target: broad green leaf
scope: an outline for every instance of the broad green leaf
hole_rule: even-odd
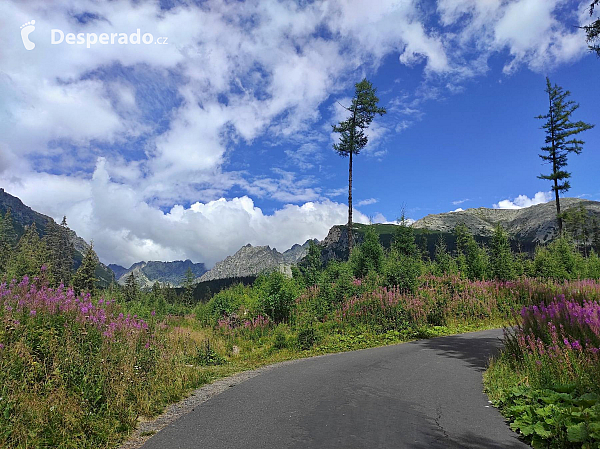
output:
[[[585,423],[580,423],[574,425],[568,426],[567,431],[567,438],[569,442],[585,442],[588,437],[588,432]]]
[[[533,427],[533,429],[537,435],[544,438],[548,438],[552,436],[552,432],[546,429],[542,422],[537,422]]]

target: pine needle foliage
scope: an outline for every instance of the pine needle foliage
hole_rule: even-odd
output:
[[[546,133],[545,144],[541,149],[543,153],[538,156],[546,163],[551,164],[551,172],[547,174],[541,174],[537,178],[551,181],[556,203],[559,231],[562,236],[563,222],[561,215],[559,193],[568,191],[571,186],[569,180],[571,173],[565,170],[569,153],[581,154],[583,147],[584,141],[576,138],[578,134],[595,126],[581,121],[574,122],[570,120],[572,114],[579,108],[579,104],[571,100],[566,100],[570,93],[557,85],[552,85],[549,78],[546,78],[546,90],[549,101],[549,109],[547,114],[535,117],[546,121],[542,127]]]

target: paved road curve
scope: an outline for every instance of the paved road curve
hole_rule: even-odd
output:
[[[307,359],[268,371],[233,387],[205,402],[158,433],[144,445],[143,449],[224,448],[451,448],[528,448],[510,430],[497,410],[490,406],[482,390],[481,375],[488,357],[500,347],[501,330],[492,330]]]

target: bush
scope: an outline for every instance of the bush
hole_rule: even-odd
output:
[[[288,321],[296,299],[301,294],[301,289],[296,280],[287,278],[284,274],[275,271],[269,274],[261,276],[256,280],[254,285],[258,292],[260,305],[261,310],[276,323]]]
[[[54,289],[32,284],[26,276],[19,284],[0,284],[0,398],[0,446],[17,448],[32,447],[67,447],[90,448],[106,447],[136,427],[138,416],[158,411],[165,403],[179,399],[184,390],[197,385],[203,378],[200,374],[189,373],[182,379],[182,367],[176,359],[178,352],[160,332],[154,317],[147,321],[121,313],[119,305],[112,300],[94,299],[87,295],[76,296],[72,289]]]
[[[308,350],[313,347],[316,341],[316,333],[314,327],[310,326],[301,329],[298,333],[297,342],[300,349],[304,350]]]
[[[360,278],[366,277],[370,272],[381,273],[382,271],[384,260],[384,253],[383,248],[379,240],[379,237],[373,226],[367,226],[365,230],[365,235],[363,243],[353,250],[350,261],[355,277]]]
[[[391,251],[389,256],[385,259],[384,273],[385,285],[389,287],[397,287],[401,290],[413,292],[417,289],[419,282],[418,278],[421,274],[422,266],[420,259],[402,254],[400,254],[395,251]]]
[[[278,350],[283,349],[287,347],[287,341],[285,333],[282,330],[278,329],[274,332],[273,339],[273,347]]]
[[[203,316],[208,316],[214,325],[222,316],[229,316],[233,314],[242,314],[250,312],[251,316],[260,313],[260,308],[257,291],[240,283],[218,293],[211,298],[207,304],[207,311],[202,311],[202,305],[195,310]]]

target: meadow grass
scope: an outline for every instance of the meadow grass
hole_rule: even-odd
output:
[[[215,379],[276,362],[314,355],[358,349],[502,326],[512,319],[512,311],[531,306],[547,295],[563,294],[597,300],[600,296],[597,283],[573,282],[558,283],[525,279],[511,282],[469,281],[456,276],[424,276],[419,279],[420,288],[413,292],[381,286],[377,279],[343,277],[309,287],[299,287],[291,280],[274,275],[252,287],[237,286],[216,295],[206,304],[181,309],[187,313],[178,317],[159,312],[143,302],[120,303],[104,297],[76,296],[71,289],[47,287],[43,279],[24,279],[0,286],[0,446],[12,448],[40,447],[85,448],[115,447],[134,429],[140,419],[148,420],[196,388]],[[506,382],[507,376],[498,376],[497,383]],[[489,378],[499,371],[490,369]]]

